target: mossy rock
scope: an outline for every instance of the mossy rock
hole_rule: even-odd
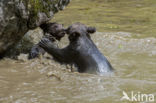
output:
[[[52,19],[53,15],[64,8],[70,1],[71,0],[1,0],[0,3],[0,43],[0,56],[4,56],[2,55],[11,48],[13,48],[14,45],[19,42],[26,32],[30,30],[30,29],[34,29],[40,25],[40,24],[48,21]]]

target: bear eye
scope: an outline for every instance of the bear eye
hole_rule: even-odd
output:
[[[53,28],[58,28],[58,25],[54,25]]]
[[[76,36],[80,36],[81,35],[77,32],[75,32],[74,31],[73,36],[78,37]]]
[[[87,37],[91,38],[89,33],[87,33]]]

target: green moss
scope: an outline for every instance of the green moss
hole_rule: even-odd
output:
[[[50,17],[49,12],[49,11],[53,11],[55,13],[58,11],[56,7],[54,6],[59,3],[60,0],[52,0],[54,1],[50,0],[22,0],[18,1],[21,2],[22,1],[26,6],[26,10],[27,8],[30,13],[30,17],[35,20],[39,19],[38,18],[37,14],[40,12],[44,12],[48,17]]]
[[[19,2],[25,3],[24,4],[26,7],[27,11],[29,11],[29,19],[30,17],[28,24],[28,25],[30,28],[37,27],[34,25],[36,25],[35,21],[39,19],[38,17],[38,13],[41,13],[42,12],[46,14],[48,18],[49,16],[50,18],[50,11],[52,11],[54,13],[58,12],[57,6],[56,8],[55,5],[58,5],[60,0],[20,0]]]
[[[57,12],[57,9],[55,8],[55,4],[58,4],[59,0],[52,0],[54,1],[48,0],[44,0],[45,4],[44,5],[42,0],[28,0],[28,5],[30,5],[30,8],[28,8],[32,11],[30,12],[33,12],[36,16],[38,12],[43,12],[47,14],[49,17],[49,14],[48,14],[51,9],[53,12]]]

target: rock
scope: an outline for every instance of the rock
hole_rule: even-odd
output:
[[[54,14],[60,10],[64,10],[62,9],[71,1],[69,0],[0,0],[0,56],[7,50],[13,47],[13,45],[20,41],[21,39],[28,30],[33,29],[37,27],[42,23],[49,21],[53,16]]]
[[[39,28],[38,28],[34,30],[29,30],[22,38],[19,42],[16,43],[16,45],[14,45],[14,47],[10,49],[10,50],[6,52],[6,55],[13,58],[16,58],[18,54],[19,55],[21,53],[25,53],[26,54],[31,50],[32,46],[33,46],[38,43],[41,39],[43,35],[43,31]]]
[[[60,81],[62,80],[60,74],[59,76],[59,72],[54,71],[52,72],[48,72],[47,77],[49,78],[50,77],[54,77]]]
[[[26,54],[20,54],[17,59],[20,61],[24,62],[28,60],[28,55]]]

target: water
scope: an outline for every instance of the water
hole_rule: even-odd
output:
[[[14,60],[6,58],[0,61],[0,103],[133,103],[128,101],[121,101],[122,93],[124,90],[129,96],[132,90],[136,93],[151,94],[155,94],[155,102],[156,100],[156,37],[156,29],[154,28],[156,25],[156,1],[154,0],[73,0],[69,6],[63,11],[59,13],[55,16],[52,21],[54,21],[65,24],[66,27],[72,23],[79,21],[86,24],[92,26],[96,27],[98,32],[92,35],[92,38],[100,50],[108,59],[111,63],[115,70],[114,74],[103,76],[82,73],[72,72],[64,65],[62,65],[49,59],[43,58],[26,61]],[[66,43],[66,38],[61,42]],[[136,103],[142,103],[140,102],[133,102]]]
[[[95,26],[98,30],[99,31],[104,32],[108,31],[106,32],[115,31],[113,32],[120,31],[124,31],[134,33],[133,37],[139,37],[139,38],[151,36],[156,38],[156,1],[154,0],[73,0],[65,10],[57,14],[56,15],[52,21],[55,21],[60,22],[66,25],[71,25],[71,23],[77,22],[81,22],[88,25]]]

